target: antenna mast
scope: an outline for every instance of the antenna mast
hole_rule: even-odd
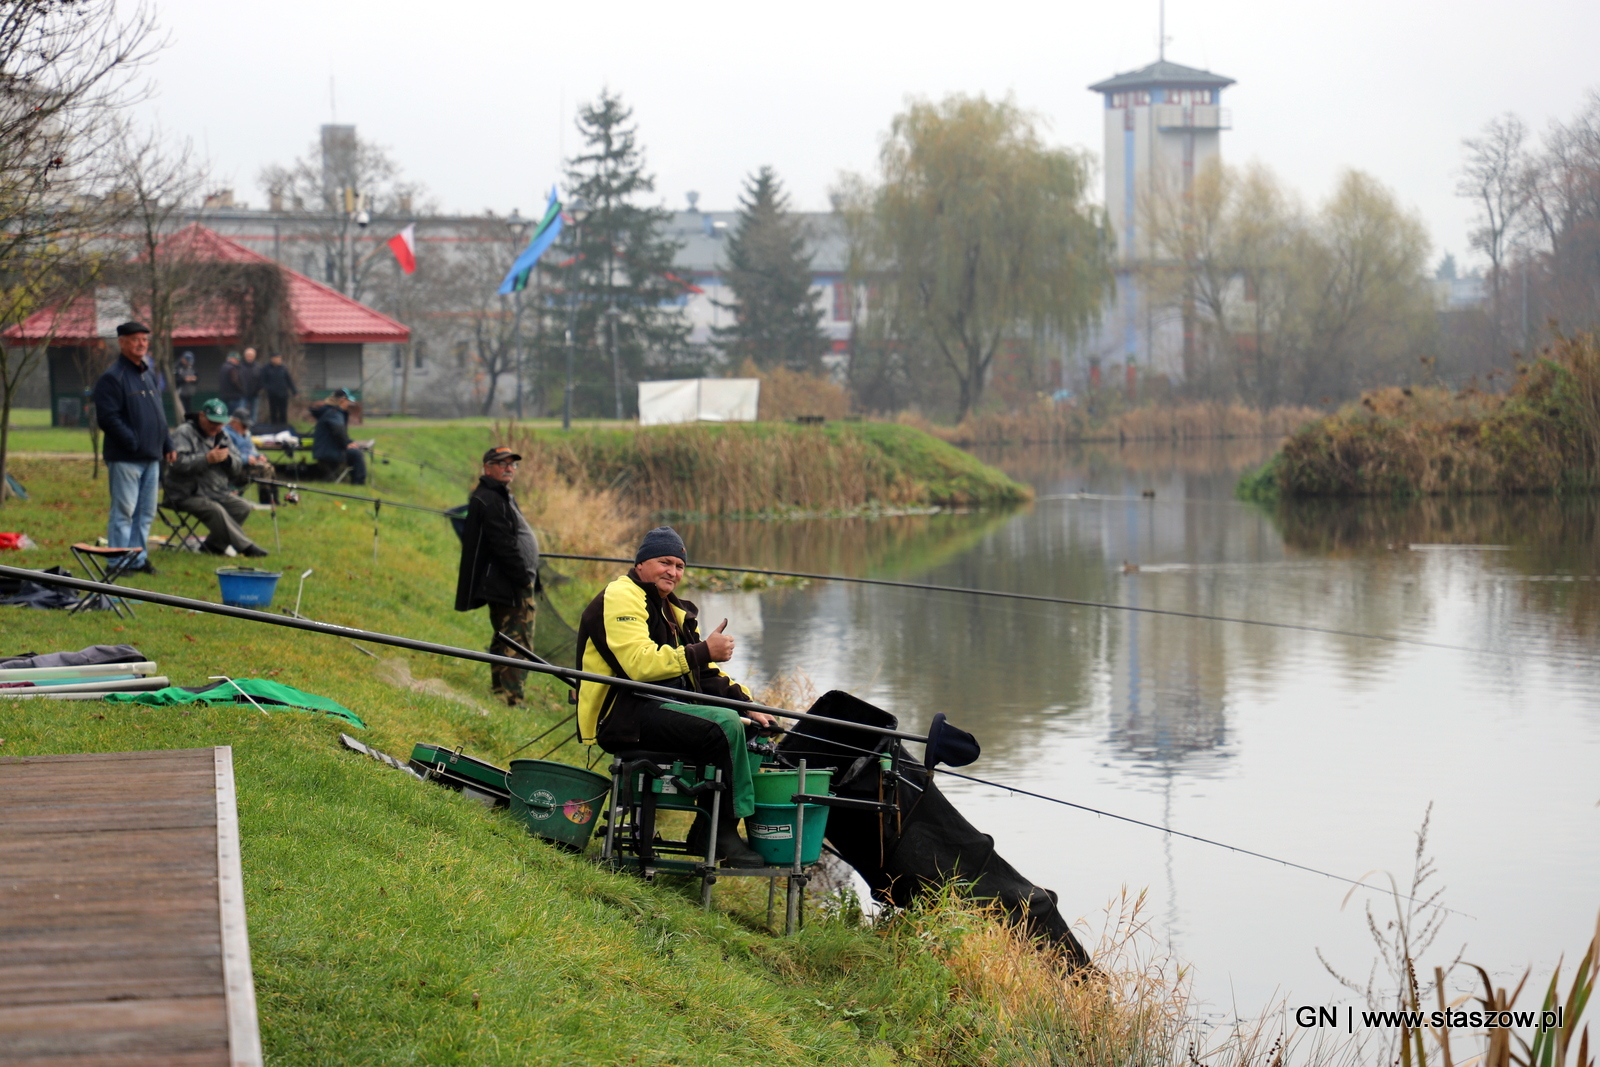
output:
[[[1158,0],[1158,61],[1164,61],[1164,50],[1166,41],[1165,26],[1165,0]]]

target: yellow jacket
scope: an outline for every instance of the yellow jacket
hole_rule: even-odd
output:
[[[652,586],[641,583],[632,570],[612,581],[584,610],[578,628],[578,666],[585,671],[684,689],[689,693],[700,692],[751,700],[749,691],[720,671],[699,634],[697,606],[674,595],[664,597]],[[578,716],[580,739],[584,744],[595,744],[601,722],[607,723],[608,740],[624,742],[638,739],[638,716],[656,703],[634,697],[626,689],[585,681],[579,685]]]

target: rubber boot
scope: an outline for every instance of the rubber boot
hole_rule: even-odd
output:
[[[737,827],[737,817],[733,816],[730,810],[724,808],[717,831],[717,851],[720,865],[741,868],[767,867],[767,862],[764,858],[749,847],[739,833]]]

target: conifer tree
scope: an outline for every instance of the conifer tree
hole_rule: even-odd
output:
[[[735,228],[728,239],[723,279],[737,298],[724,306],[736,314],[733,324],[713,330],[717,342],[735,366],[747,357],[763,368],[782,366],[798,372],[819,373],[830,342],[821,329],[822,312],[812,291],[811,255],[807,254],[801,220],[789,210],[789,199],[771,166],[764,166],[749,179]]]
[[[670,211],[638,203],[641,196],[654,191],[654,176],[647,173],[631,112],[617,95],[605,89],[596,102],[581,107],[576,122],[585,147],[568,162],[564,198],[568,205],[581,196],[590,211],[580,228],[568,224],[560,246],[549,257],[553,293],[547,311],[551,328],[543,330],[546,395],[560,400],[565,370],[565,333],[572,300],[576,300],[576,382],[573,411],[591,417],[621,416],[637,407],[636,381],[660,372],[646,369],[682,366],[688,349],[689,324],[680,308],[689,285],[674,269],[673,260],[681,245],[663,234]]]

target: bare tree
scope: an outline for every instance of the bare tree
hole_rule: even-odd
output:
[[[72,305],[93,282],[97,264],[87,245],[117,208],[98,197],[104,176],[98,164],[110,133],[108,117],[138,96],[130,82],[138,67],[161,47],[152,14],[143,6],[120,9],[116,0],[5,0],[0,3],[0,331],[17,326],[42,307]],[[10,417],[15,391],[48,349],[48,338],[33,346],[0,346],[0,504],[5,500]]]
[[[194,161],[191,142],[171,143],[158,132],[141,132],[128,123],[119,122],[114,143],[115,178],[110,197],[121,205],[129,233],[124,262],[113,274],[126,288],[132,305],[141,306],[151,329],[150,357],[167,381],[175,412],[183,414],[174,367],[172,331],[196,299],[206,266],[191,243],[169,241],[177,230],[183,207],[196,199],[207,178],[205,168]]]
[[[381,246],[365,248],[370,218],[378,216],[399,220],[432,210],[422,202],[422,186],[403,180],[401,170],[384,148],[357,137],[352,126],[327,126],[321,142],[312,145],[308,153],[288,166],[272,165],[262,169],[258,180],[272,205],[300,217],[306,229],[315,234],[322,249],[324,280],[353,299],[361,300],[373,272],[382,261],[375,253]]]
[[[1145,211],[1153,255],[1144,275],[1154,299],[1185,307],[1206,347],[1201,370],[1187,385],[1193,391],[1235,396],[1263,406],[1287,402],[1315,403],[1329,396],[1346,397],[1365,384],[1405,379],[1419,354],[1430,350],[1435,315],[1422,270],[1429,249],[1422,223],[1371,177],[1347,172],[1332,198],[1315,214],[1306,214],[1272,174],[1259,164],[1240,171],[1217,164],[1202,168],[1187,191],[1154,191]]]
[[[1533,194],[1533,166],[1525,145],[1527,131],[1521,119],[1509,112],[1486,123],[1478,137],[1462,139],[1467,158],[1456,193],[1475,202],[1478,212],[1478,225],[1469,235],[1471,245],[1489,258],[1494,317],[1497,328],[1503,328],[1505,270],[1510,250],[1510,243],[1527,214]]]
[[[537,310],[533,298],[523,293],[500,297],[496,290],[515,259],[517,248],[505,221],[490,214],[471,229],[458,257],[457,286],[465,300],[479,372],[484,378],[481,414],[492,415],[502,376],[527,372],[521,364],[534,347],[531,335]]]

